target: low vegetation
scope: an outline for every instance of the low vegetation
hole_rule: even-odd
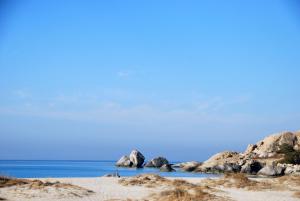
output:
[[[158,175],[150,174],[145,175],[139,175],[134,177],[121,179],[119,182],[123,185],[133,185],[142,186],[150,188],[154,188],[158,187],[163,189],[159,194],[154,194],[150,197],[154,200],[161,201],[189,201],[208,200],[206,201],[213,200],[226,200],[213,194],[216,190],[199,184],[193,184],[184,180],[178,179],[167,179]]]
[[[15,186],[26,185],[31,189],[40,189],[45,187],[64,188],[71,188],[80,190],[84,188],[77,186],[71,184],[61,183],[57,181],[58,182],[47,182],[49,181],[43,182],[39,180],[38,180],[18,179],[10,177],[4,176],[0,176],[0,188]]]
[[[10,188],[6,190],[13,192],[14,192],[14,196],[18,196],[16,195],[19,194],[23,196],[25,195],[32,196],[39,196],[39,193],[43,192],[43,193],[47,194],[49,190],[50,191],[53,192],[55,196],[80,197],[87,196],[93,193],[93,191],[86,189],[82,187],[70,184],[65,183],[61,183],[57,181],[56,182],[52,182],[46,181],[44,182],[40,180],[20,179],[4,176],[0,176],[0,188],[15,187],[17,188]],[[0,196],[0,200],[6,200],[5,198],[1,197]],[[29,193],[31,190],[32,194]]]
[[[242,188],[248,190],[257,190],[270,189],[270,187],[271,187],[269,183],[261,181],[259,182],[248,178],[245,174],[241,173],[226,173],[228,174],[224,174],[224,176],[218,179],[206,179],[202,182],[209,186],[214,187],[236,188]]]
[[[288,144],[283,144],[280,146],[280,150],[277,152],[284,155],[284,158],[280,161],[281,163],[294,164],[300,164],[300,151],[294,150],[293,146],[292,146]]]
[[[21,185],[28,184],[31,182],[29,180],[21,179],[17,179],[5,176],[0,176],[0,188],[13,186],[17,185]]]
[[[161,184],[167,182],[167,179],[158,175],[152,174],[141,174],[143,175],[138,175],[134,177],[124,178],[120,179],[119,182],[121,184],[125,186],[145,186],[151,188]]]
[[[141,175],[134,177],[124,178],[119,181],[122,185],[135,185],[147,187],[152,188],[161,188],[161,192],[152,195],[150,200],[165,201],[187,201],[210,200],[230,200],[229,198],[225,197],[221,190],[223,188],[240,188],[246,190],[255,191],[259,191],[270,190],[277,191],[286,190],[294,192],[294,197],[300,198],[300,175],[292,175],[269,179],[251,179],[247,177],[247,175],[240,173],[229,173],[220,178],[206,179],[201,180],[201,182],[196,184],[188,182],[189,181],[178,179],[168,179],[161,177],[157,175]]]

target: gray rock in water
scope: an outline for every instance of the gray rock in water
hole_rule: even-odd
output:
[[[103,175],[103,177],[115,177],[120,178],[120,176],[118,172],[114,173]]]
[[[141,168],[144,162],[145,158],[142,153],[135,149],[136,150],[134,150],[131,152],[129,157],[131,162],[132,162],[132,167],[134,167]]]
[[[124,155],[125,156],[123,156],[116,162],[116,166],[123,167],[131,167],[133,163],[131,162],[129,157]]]
[[[150,167],[159,168],[165,164],[169,164],[168,160],[166,158],[162,157],[158,157],[153,159],[152,160],[147,163],[146,163],[145,167]]]
[[[161,166],[160,171],[163,172],[173,172],[176,170],[172,168],[170,164],[163,164],[165,165]]]
[[[270,176],[279,176],[284,174],[284,168],[279,166],[271,165],[267,165],[260,170],[259,171],[257,174],[259,175]]]

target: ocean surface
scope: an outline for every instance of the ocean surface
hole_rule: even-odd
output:
[[[159,169],[153,168],[142,168],[138,169],[134,168],[120,168],[115,167],[115,161],[79,161],[61,160],[57,161],[51,160],[0,160],[0,175],[3,175],[21,178],[38,178],[57,177],[55,178],[64,177],[93,177],[104,176],[102,175],[113,173],[117,171],[121,176],[132,176],[145,173],[155,173],[159,174],[163,176],[172,177],[212,177],[216,175],[196,173],[181,172],[178,168],[176,172],[159,172]]]

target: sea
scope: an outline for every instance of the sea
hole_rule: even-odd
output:
[[[171,177],[213,177],[217,175],[215,175],[200,173],[195,173],[179,171],[181,170],[176,168],[176,172],[161,172],[156,168],[121,168],[115,166],[115,161],[100,160],[98,161],[74,160],[0,160],[0,175],[21,178],[46,178],[53,177],[51,178],[74,177],[99,177],[104,175],[118,172],[120,176],[133,176],[141,174],[150,173],[158,174],[162,176]]]

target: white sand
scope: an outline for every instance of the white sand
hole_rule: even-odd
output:
[[[35,201],[51,201],[55,200],[66,201],[85,201],[124,200],[144,200],[153,193],[159,193],[163,189],[162,187],[154,188],[149,188],[137,186],[123,186],[118,183],[119,178],[99,177],[97,178],[59,178],[39,179],[43,181],[52,181],[50,182],[58,181],[64,183],[68,183],[80,186],[86,188],[95,192],[95,193],[87,196],[79,197],[74,196],[71,192],[67,192],[65,189],[57,191],[58,190],[48,189],[42,193],[40,190],[33,190],[23,189],[19,187],[0,188],[0,196],[12,201],[26,201],[30,200]],[[293,192],[285,191],[247,191],[242,189],[222,188],[224,192],[217,195],[225,195],[233,200],[244,201],[295,201],[300,199],[293,197]],[[197,183],[201,182],[202,178],[179,178],[184,179],[192,183]],[[78,192],[79,196],[80,192]]]

